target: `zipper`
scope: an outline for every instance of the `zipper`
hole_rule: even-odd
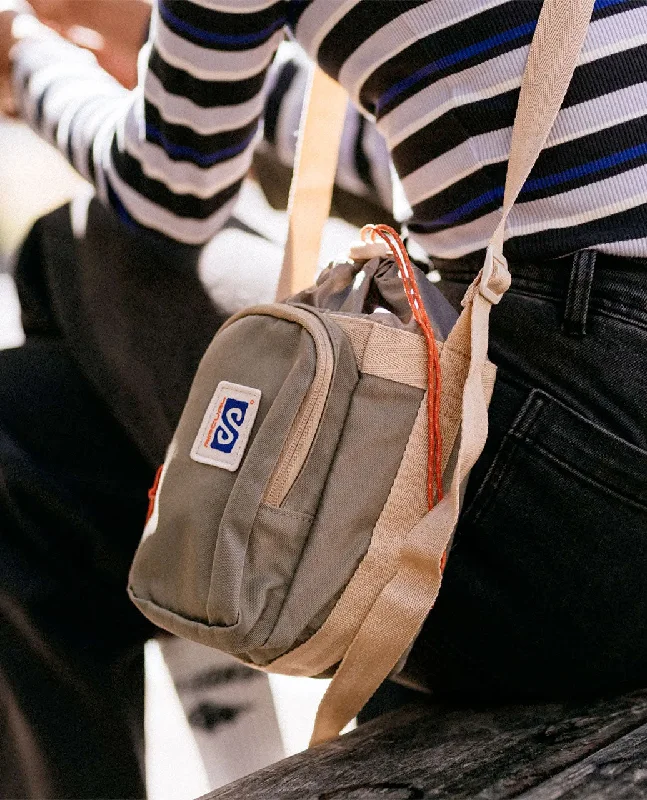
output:
[[[304,309],[286,305],[281,305],[279,314],[276,305],[272,309],[272,315],[300,324],[311,336],[315,344],[316,362],[314,378],[302,402],[267,485],[263,498],[264,503],[275,508],[279,508],[299,475],[312,446],[325,406],[333,376],[334,362],[334,354],[331,340],[324,324],[316,315]]]

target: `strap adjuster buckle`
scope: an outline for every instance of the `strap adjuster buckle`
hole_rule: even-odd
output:
[[[480,279],[478,285],[478,291],[487,301],[494,305],[498,304],[511,283],[511,276],[507,264],[507,260],[500,252],[495,255],[491,245],[487,249],[484,265],[481,271]]]

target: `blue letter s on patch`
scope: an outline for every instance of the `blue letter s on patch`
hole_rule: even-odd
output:
[[[213,449],[227,454],[231,453],[240,435],[240,429],[244,421],[249,405],[249,403],[229,397],[226,400],[222,413],[220,422],[216,428],[210,446]]]

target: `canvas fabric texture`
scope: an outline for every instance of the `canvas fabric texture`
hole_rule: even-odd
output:
[[[398,669],[438,595],[445,563],[460,510],[463,486],[487,439],[487,410],[494,383],[494,368],[487,359],[489,313],[510,286],[511,278],[503,253],[506,220],[546,140],[565,95],[590,21],[594,0],[545,0],[529,53],[513,133],[501,219],[493,235],[482,271],[465,295],[461,316],[454,323],[447,303],[422,274],[416,277],[439,354],[442,388],[439,418],[443,495],[430,511],[428,483],[430,444],[428,344],[398,276],[407,260],[394,239],[389,250],[373,258],[375,243],[354,254],[353,261],[327,269],[315,287],[298,293],[290,301],[243,311],[222,327],[203,359],[163,469],[152,514],[132,568],[130,596],[151,620],[175,633],[223,649],[265,670],[304,675],[335,674],[316,716],[313,744],[332,738],[357,714],[385,677]],[[319,161],[311,133],[300,144],[300,167],[291,201],[294,209],[280,291],[297,291],[310,283],[318,250],[318,236],[334,175],[334,160],[327,151]],[[197,462],[190,455],[195,446],[245,448],[240,467],[234,472]],[[335,115],[343,100],[317,72],[314,107],[324,105],[333,140]],[[242,426],[249,388],[262,392],[252,429],[227,425],[227,413]],[[222,382],[240,386],[240,395],[227,397],[211,423],[204,415]],[[317,210],[308,220],[303,212],[315,196]],[[208,437],[202,445],[195,439],[208,428]],[[301,128],[312,133],[312,117]],[[317,193],[315,179],[325,187]]]
[[[325,644],[309,667],[299,663],[300,655],[285,655],[318,632],[332,613],[348,622],[346,638],[354,635],[360,613],[377,586],[370,564],[385,545],[395,554],[397,542],[427,513],[426,489],[428,434],[426,407],[427,367],[425,339],[412,331],[409,307],[401,304],[402,318],[383,310],[361,315],[367,296],[386,304],[380,286],[390,291],[398,268],[391,259],[373,259],[368,263],[340,264],[324,273],[316,289],[317,305],[300,302],[310,296],[306,291],[287,304],[256,307],[237,314],[221,329],[202,361],[164,467],[153,512],[133,566],[130,593],[146,615],[173,632],[228,651],[257,666],[272,668],[272,662],[282,656],[278,669],[293,674],[321,674],[344,656]],[[234,473],[193,460],[191,453],[216,387],[223,381],[260,390],[261,400],[242,465]],[[418,281],[427,283],[426,299],[439,336],[451,329],[457,314],[421,272]],[[460,403],[446,402],[442,416],[448,462],[460,420]],[[360,563],[364,565],[350,593],[345,592]],[[488,367],[487,384],[493,386],[493,367]],[[359,272],[363,277],[358,287],[352,287]],[[445,390],[449,399],[452,385],[448,379]]]

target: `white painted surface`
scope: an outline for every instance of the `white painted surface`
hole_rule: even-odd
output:
[[[14,283],[11,277],[5,274],[0,274],[0,349],[16,347],[23,343],[24,337],[20,320],[20,309]]]
[[[145,652],[146,678],[146,701],[145,722],[147,746],[146,759],[146,775],[149,800],[191,800],[204,794],[211,788],[200,753],[157,641],[153,640],[147,643]]]

